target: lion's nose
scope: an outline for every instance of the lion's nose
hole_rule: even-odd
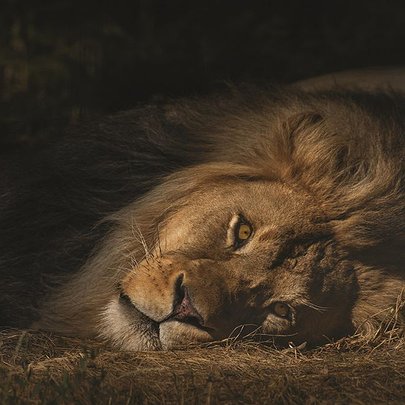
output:
[[[204,320],[193,305],[192,300],[189,294],[187,287],[183,284],[184,276],[182,273],[177,279],[175,285],[175,290],[173,306],[173,311],[170,317],[176,320],[187,323],[194,324],[198,323],[200,326],[204,326]]]

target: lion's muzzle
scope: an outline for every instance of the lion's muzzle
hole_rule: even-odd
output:
[[[179,337],[180,344],[190,341],[195,341],[195,333],[203,333],[196,341],[204,340],[222,339],[228,337],[236,327],[247,322],[248,318],[255,319],[254,310],[245,298],[251,298],[251,294],[241,294],[239,290],[241,286],[249,287],[241,281],[230,282],[226,267],[212,266],[211,260],[206,259],[192,260],[180,255],[174,255],[143,262],[126,277],[122,284],[123,292],[137,309],[152,320],[159,323],[163,330],[171,329],[171,336],[175,335]]]

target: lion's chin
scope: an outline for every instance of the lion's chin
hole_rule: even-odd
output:
[[[160,324],[159,332],[160,340],[163,349],[183,348],[192,345],[209,342],[214,340],[213,336],[207,331],[192,325],[174,320],[168,321]]]
[[[99,326],[99,334],[101,338],[113,343],[113,345],[123,350],[138,351],[143,351],[158,350],[162,349],[159,337],[159,329],[155,322],[148,318],[133,307],[128,307],[120,302],[119,297],[115,297],[108,304],[103,312]]]

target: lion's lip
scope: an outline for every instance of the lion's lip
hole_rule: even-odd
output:
[[[190,308],[191,301],[186,291],[184,297],[168,316],[159,321],[156,321],[138,309],[127,295],[122,291],[120,291],[119,300],[120,304],[138,313],[151,325],[158,337],[160,333],[160,325],[167,322],[177,321],[199,329],[208,333],[212,333],[214,329],[207,327],[203,325],[204,321],[200,314],[196,311],[194,307]]]
[[[158,337],[159,335],[159,325],[160,323],[155,321],[136,307],[131,300],[128,295],[127,295],[122,291],[120,291],[119,298],[119,303],[124,306],[128,309],[135,312],[143,318],[145,322],[147,322],[151,326],[153,331],[155,332]]]

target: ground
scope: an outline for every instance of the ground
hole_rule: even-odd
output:
[[[382,403],[387,404],[405,403],[405,339],[388,337],[367,342],[355,339],[347,339],[315,349],[295,348],[280,350],[250,342],[224,342],[207,346],[177,351],[149,352],[117,352],[98,342],[59,337],[41,333],[14,331],[5,331],[0,336],[1,357],[0,368],[0,396],[2,404],[174,404],[364,404]]]

